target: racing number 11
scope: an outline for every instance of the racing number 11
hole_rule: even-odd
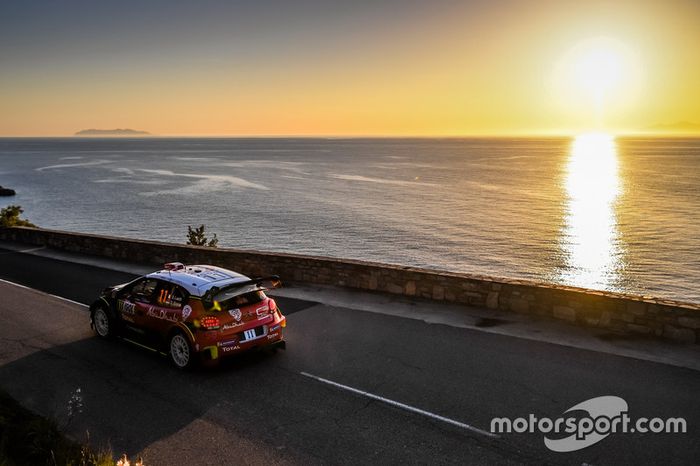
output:
[[[256,336],[255,329],[251,329],[244,331],[244,338],[245,340],[249,340],[255,338]]]

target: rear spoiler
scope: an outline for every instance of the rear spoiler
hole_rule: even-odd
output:
[[[215,298],[223,293],[226,293],[226,300],[252,291],[262,291],[281,287],[281,282],[279,276],[274,275],[267,277],[260,277],[224,286],[220,288],[215,286],[209,289],[202,297],[202,301],[205,306],[210,307],[214,304]]]

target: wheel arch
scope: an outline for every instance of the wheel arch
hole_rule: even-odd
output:
[[[111,312],[112,311],[112,307],[108,301],[104,297],[100,297],[100,298],[94,301],[89,307],[90,312],[93,313],[96,309],[100,307],[104,307]]]
[[[195,342],[195,338],[192,330],[187,327],[184,323],[178,322],[172,326],[167,332],[165,336],[165,341],[169,342],[172,337],[175,333],[180,333],[184,334],[194,348]]]
[[[94,301],[89,307],[90,319],[91,327],[95,328],[93,320],[95,311],[99,308],[102,308],[106,310],[112,318],[116,321],[117,316],[109,302],[103,297],[101,297]]]

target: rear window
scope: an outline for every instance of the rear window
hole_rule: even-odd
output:
[[[250,292],[234,296],[227,299],[220,300],[218,295],[216,300],[217,300],[223,310],[238,308],[261,302],[267,297],[263,291],[253,291]],[[227,293],[221,293],[221,295],[225,295]]]
[[[257,303],[267,298],[263,290],[277,288],[282,285],[279,276],[274,276],[263,277],[252,279],[242,282],[227,285],[222,289],[214,286],[202,295],[202,301],[206,308],[213,306],[215,302],[222,306],[226,305],[229,309],[241,306]]]

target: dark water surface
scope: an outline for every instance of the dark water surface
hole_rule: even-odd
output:
[[[0,139],[0,184],[18,190],[15,198],[0,198],[1,205],[21,204],[30,221],[47,228],[180,242],[184,242],[188,225],[204,224],[220,238],[220,246],[312,254],[527,279],[700,302],[700,139],[669,139],[613,138],[603,135],[586,135],[575,138],[523,139],[82,139],[78,138]]]

